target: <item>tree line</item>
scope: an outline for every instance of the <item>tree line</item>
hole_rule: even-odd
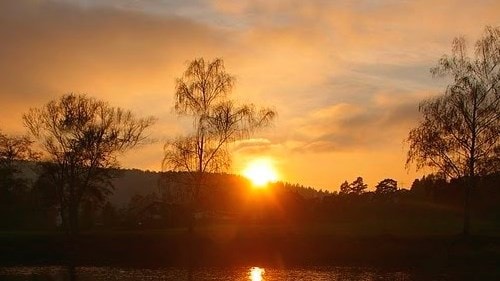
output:
[[[81,94],[68,93],[40,107],[31,109],[23,115],[23,122],[28,132],[28,136],[12,137],[1,134],[0,149],[2,184],[2,207],[9,210],[16,201],[11,197],[29,186],[18,176],[20,172],[14,164],[21,161],[39,161],[36,171],[39,175],[36,185],[47,190],[57,208],[63,228],[69,236],[74,236],[79,233],[80,218],[86,206],[92,206],[106,201],[113,188],[111,181],[115,176],[114,171],[119,167],[118,156],[146,142],[148,138],[146,132],[157,120],[153,117],[138,118],[131,111],[112,106],[106,102]],[[228,143],[248,136],[256,130],[269,125],[276,115],[274,109],[258,108],[252,104],[239,104],[229,97],[234,84],[235,78],[226,72],[221,58],[208,63],[201,58],[191,61],[182,77],[177,80],[174,109],[178,115],[191,117],[193,121],[193,133],[175,138],[165,144],[164,159],[164,169],[187,171],[190,177],[189,182],[184,191],[191,198],[188,202],[190,215],[195,213],[201,187],[204,183],[205,174],[225,170],[230,166]]]
[[[409,188],[391,188],[391,193],[378,188],[393,181],[384,179],[373,187],[368,186],[361,192],[322,191],[309,187],[281,182],[273,183],[265,190],[256,190],[245,177],[221,173],[206,174],[204,187],[200,191],[199,204],[195,213],[196,225],[218,223],[273,224],[294,223],[305,227],[312,223],[326,223],[376,221],[398,219],[406,222],[440,218],[446,223],[454,217],[460,216],[460,211],[464,194],[464,179],[447,180],[440,174],[431,174],[415,180]],[[191,175],[187,172],[150,172],[135,170],[116,170],[112,172],[124,179],[119,181],[134,182],[143,189],[147,188],[150,192],[128,193],[128,202],[120,203],[109,198],[100,201],[86,201],[81,204],[80,223],[81,230],[97,229],[116,230],[139,229],[160,229],[174,227],[189,227],[190,214],[189,203],[190,197],[185,195],[186,185],[190,184]],[[41,179],[34,178],[33,186],[20,190],[11,202],[11,213],[2,212],[1,228],[28,229],[56,229],[58,220],[57,203],[52,193],[52,188]],[[494,221],[500,213],[500,191],[497,187],[500,183],[500,173],[480,177],[473,201],[474,218],[484,221]],[[168,184],[156,185],[156,181],[169,178]],[[356,178],[351,182],[367,186],[363,181]],[[35,164],[26,162],[19,167]],[[117,191],[124,187],[117,183]]]
[[[15,210],[14,202],[31,188],[39,188],[57,208],[63,228],[69,235],[77,235],[84,206],[103,204],[113,188],[111,182],[119,165],[118,156],[148,141],[147,131],[157,120],[153,117],[138,117],[131,112],[83,94],[68,93],[39,107],[31,109],[23,115],[23,122],[28,132],[27,136],[10,136],[0,133],[0,204],[6,221]],[[431,71],[434,76],[452,78],[443,94],[422,101],[419,107],[422,117],[417,126],[410,131],[406,141],[408,145],[407,166],[415,165],[418,169],[429,167],[441,175],[444,184],[453,183],[463,189],[463,234],[469,234],[470,229],[472,198],[486,178],[499,173],[500,164],[500,27],[486,27],[483,36],[476,42],[472,56],[468,54],[466,41],[459,37],[453,41],[451,55],[444,55]],[[175,113],[192,121],[192,130],[186,135],[171,138],[164,146],[163,171],[186,172],[187,177],[173,178],[166,172],[160,182],[164,189],[172,189],[178,198],[183,198],[188,228],[192,230],[198,213],[202,210],[210,175],[227,171],[231,163],[229,143],[249,137],[255,132],[272,124],[278,114],[274,109],[258,107],[252,104],[240,104],[230,97],[236,79],[226,71],[222,59],[207,61],[202,58],[189,62],[186,71],[176,81],[173,109]],[[351,183],[343,182],[337,194],[326,195],[322,198],[367,198],[367,186],[359,176]],[[377,184],[374,194],[380,198],[393,199],[404,193],[393,179],[384,179]],[[26,161],[38,161],[35,171],[39,175],[35,183],[22,178],[19,164]],[[299,201],[305,199],[296,192],[292,197]],[[39,200],[36,195],[32,200]]]

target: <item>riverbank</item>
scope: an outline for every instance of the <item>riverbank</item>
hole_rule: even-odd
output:
[[[484,235],[465,238],[459,235],[434,234],[430,235],[352,234],[338,234],[315,232],[300,232],[288,227],[273,227],[257,228],[245,227],[233,228],[222,228],[198,229],[191,237],[182,229],[174,229],[158,231],[115,231],[82,233],[74,243],[70,243],[62,233],[35,233],[31,232],[17,233],[0,232],[0,265],[64,265],[69,264],[89,266],[123,266],[146,267],[181,266],[240,266],[255,265],[272,266],[357,265],[392,267],[405,267],[482,266],[495,266],[500,264],[500,240],[498,236]]]

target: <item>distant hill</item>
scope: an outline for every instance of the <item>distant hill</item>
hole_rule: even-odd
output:
[[[112,204],[118,207],[122,207],[126,206],[134,195],[140,195],[144,196],[152,193],[161,194],[159,183],[161,179],[168,181],[180,188],[181,183],[187,182],[188,174],[184,172],[163,172],[145,171],[137,169],[120,169],[117,176],[113,181],[114,190],[108,199]],[[211,174],[207,176],[209,193],[216,190],[226,193],[231,193],[236,192],[236,190],[245,186],[247,187],[251,184],[244,178],[237,175],[221,173],[222,174]],[[271,185],[275,188],[283,189],[298,194],[305,199],[320,198],[330,194],[328,191],[320,191],[311,187],[306,187],[299,184],[293,184],[282,182],[278,182]],[[37,176],[36,171],[36,163],[30,162],[22,162],[19,167],[25,177],[34,182]],[[228,191],[226,188],[232,189]]]
[[[158,172],[144,171],[137,169],[121,169],[117,178],[113,179],[114,190],[113,194],[109,197],[109,201],[114,205],[118,207],[125,206],[134,195],[146,195],[154,192],[159,193],[158,184],[161,174]]]
[[[123,169],[119,171],[119,176],[112,181],[115,188],[114,193],[110,196],[109,201],[116,206],[123,206],[129,202],[130,198],[135,195],[144,195],[154,193],[160,194],[161,189],[166,185],[159,185],[161,179],[169,181],[174,184],[180,185],[188,181],[188,174],[184,172],[158,172],[146,171],[135,169]],[[222,174],[213,174],[207,175],[207,189],[211,190],[215,189],[219,190],[224,187],[237,189],[249,185],[249,181],[239,175],[220,173]],[[321,198],[330,194],[328,191],[320,191],[311,187],[306,187],[299,184],[291,184],[283,182],[278,182],[270,185],[277,187],[296,193],[306,199]]]

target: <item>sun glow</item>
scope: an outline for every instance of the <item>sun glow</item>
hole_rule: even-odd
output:
[[[262,275],[266,272],[265,271],[263,268],[257,267],[252,267],[250,270],[250,276],[249,276],[251,281],[262,281],[263,279]]]
[[[266,186],[270,182],[274,182],[278,180],[278,174],[275,169],[272,159],[263,158],[259,158],[252,161],[248,163],[248,164],[242,172],[242,173],[246,178],[250,179],[254,186],[258,187],[262,187]]]

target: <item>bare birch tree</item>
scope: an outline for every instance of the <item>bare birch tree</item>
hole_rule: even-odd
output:
[[[435,169],[444,174],[449,178],[466,178],[464,204],[464,215],[463,234],[468,235],[470,231],[470,199],[477,182],[476,176],[489,174],[500,170],[500,27],[486,27],[482,38],[476,42],[474,54],[471,58],[467,52],[466,41],[462,38],[456,38],[453,42],[451,55],[444,55],[435,67],[430,70],[433,75],[439,77],[450,77],[452,81],[445,90],[444,94],[424,101],[420,104],[419,109],[423,116],[418,126],[410,131],[408,138],[409,148],[407,159],[407,165],[415,162],[417,169],[427,166]]]
[[[185,171],[190,173],[192,182],[188,191],[192,213],[195,210],[204,178],[204,174],[225,171],[230,167],[231,160],[228,145],[233,142],[250,136],[256,130],[270,125],[277,113],[273,110],[268,108],[258,108],[252,104],[237,105],[230,97],[236,79],[225,71],[223,59],[216,59],[208,63],[202,58],[191,61],[182,77],[176,80],[174,111],[180,116],[186,116],[192,119],[192,133],[186,136],[182,136],[172,140],[165,145],[163,163],[164,170]]]

